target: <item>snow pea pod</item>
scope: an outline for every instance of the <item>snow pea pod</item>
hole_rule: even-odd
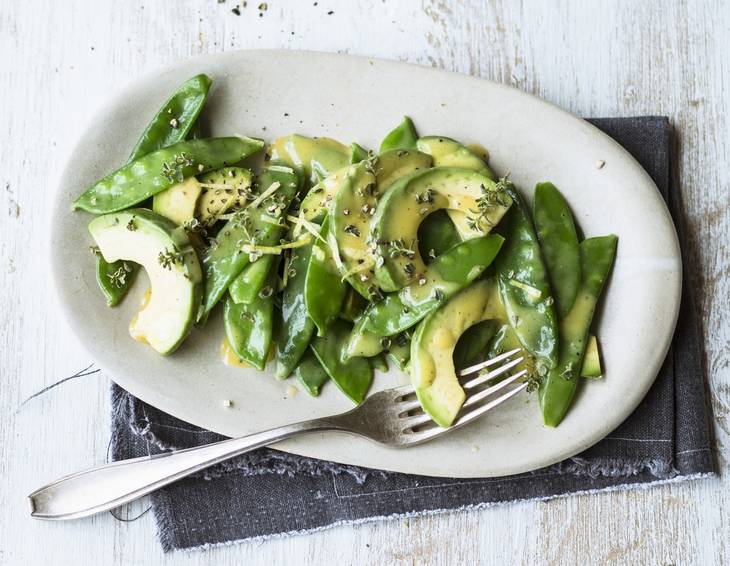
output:
[[[578,237],[572,214],[563,196],[552,183],[540,183],[536,185],[534,200],[534,215],[535,225],[556,303],[556,310],[560,318],[565,317],[570,310],[577,295],[581,277],[580,256]]]
[[[244,267],[239,276],[234,279],[229,288],[229,294],[235,303],[242,303],[249,304],[256,300],[257,297],[265,285],[269,274],[272,270],[274,264],[278,262],[279,257],[272,254],[268,254],[263,256],[254,262]]]
[[[242,137],[224,137],[182,141],[140,157],[100,180],[88,189],[74,201],[73,208],[96,214],[103,214],[119,211],[139,203],[154,195],[191,176],[236,163],[261,150],[263,142],[255,139]]]
[[[130,156],[129,161],[133,160],[186,139],[188,135],[193,129],[199,115],[204,107],[212,81],[208,76],[201,74],[190,79],[180,86],[164,104],[149,124],[141,136]]]
[[[384,300],[369,307],[364,315],[367,320],[363,328],[380,336],[391,336],[411,327],[446,300],[476,279],[495,258],[502,247],[504,240],[501,236],[494,234],[462,242],[434,260],[429,271],[430,279],[423,284],[416,284],[403,288],[399,292],[387,295]]]
[[[406,371],[407,365],[410,359],[410,354],[411,336],[407,331],[391,338],[391,342],[387,350],[387,355],[401,371]]]
[[[276,347],[276,376],[280,379],[286,379],[295,368],[306,351],[315,330],[315,324],[308,315],[304,298],[304,288],[308,265],[311,258],[312,244],[301,248],[292,250],[289,261],[285,267],[288,271],[287,278],[287,284],[283,291],[281,310],[282,320],[277,334]]]
[[[369,358],[369,361],[373,370],[379,371],[386,374],[389,368],[388,364],[387,359],[384,353],[381,353],[373,357]]]
[[[197,119],[205,103],[211,83],[210,77],[201,74],[187,81],[168,99],[150,123],[134,148],[127,163],[163,147],[182,141],[189,135],[199,138],[200,125]],[[108,264],[101,254],[97,254],[96,264],[97,282],[110,307],[118,304],[125,296],[136,276],[139,267],[134,263],[118,261]],[[176,121],[173,127],[173,117]]]
[[[337,248],[336,243],[331,244],[327,241],[332,239],[329,230],[330,220],[328,215],[322,225],[319,238],[315,241],[306,275],[304,289],[304,296],[307,312],[317,328],[317,336],[324,336],[333,320],[340,314],[347,290],[347,285],[342,279],[338,268],[332,254]]]
[[[293,372],[297,378],[311,396],[318,396],[321,388],[324,383],[329,380],[329,376],[313,352],[308,349]]]
[[[416,149],[416,143],[419,138],[412,120],[405,115],[399,125],[386,135],[381,144],[380,149],[380,153],[395,149]]]
[[[96,256],[96,276],[98,285],[105,297],[108,307],[116,306],[126,294],[134,280],[138,271],[138,265],[130,261],[120,260],[110,263],[106,261],[99,252]]]
[[[317,337],[312,343],[311,348],[331,379],[345,395],[358,405],[363,401],[372,382],[373,376],[373,370],[368,360],[364,358],[352,358],[346,361],[342,360],[341,353],[350,331],[350,325],[342,320],[335,320],[330,326],[325,336]]]
[[[270,166],[259,176],[258,181],[262,194],[278,182],[278,188],[260,203],[254,201],[248,207],[237,212],[221,229],[203,256],[203,262],[205,273],[205,288],[202,314],[209,312],[221,298],[232,282],[256,256],[243,250],[243,245],[254,245],[273,246],[278,244],[282,233],[282,227],[274,222],[283,217],[298,190],[298,178],[291,168],[279,166]]]
[[[357,143],[353,141],[350,145],[350,163],[355,164],[367,159],[369,155],[367,150]]]
[[[540,383],[539,396],[544,423],[548,426],[557,427],[569,409],[579,381],[579,374],[587,343],[588,333],[596,305],[604,287],[614,260],[618,238],[613,235],[601,237],[589,238],[580,243],[582,277],[581,284],[575,301],[567,316],[560,321],[560,354],[558,363]]]
[[[442,254],[462,241],[460,236],[454,224],[445,210],[440,210],[428,216],[420,225],[418,231],[418,243],[420,252],[427,264],[434,258]]]
[[[499,320],[495,319],[489,319],[476,324],[467,329],[462,335],[456,345],[453,355],[454,364],[456,368],[463,368],[469,365],[486,359],[486,350],[489,343],[499,330],[500,326]]]
[[[271,343],[273,330],[274,304],[274,295],[273,291],[266,296],[261,296],[250,304],[236,304],[230,296],[226,299],[224,310],[224,323],[226,335],[231,346],[238,357],[262,371],[266,364]]]
[[[501,297],[505,307],[508,319],[523,347],[534,357],[539,375],[544,375],[548,369],[556,366],[558,353],[558,336],[557,321],[547,274],[534,228],[524,201],[511,185],[508,191],[514,203],[506,215],[506,227],[504,232],[506,243],[495,264]]]

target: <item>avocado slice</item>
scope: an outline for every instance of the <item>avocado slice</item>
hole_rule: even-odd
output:
[[[412,174],[418,171],[430,168],[433,160],[430,156],[414,149],[394,149],[380,154],[373,161],[372,170],[376,177],[379,192],[382,194],[397,180],[401,178]]]
[[[455,223],[457,229],[463,239],[472,239],[486,234],[498,223],[511,204],[511,197],[502,191],[493,181],[481,174],[467,169],[448,167],[437,167],[400,179],[381,198],[370,228],[378,241],[378,256],[376,266],[376,280],[383,291],[396,291],[415,282],[421,281],[428,269],[418,249],[417,240],[419,224],[431,213],[441,209],[464,211],[480,211],[472,213],[475,218],[473,223],[465,216],[461,226]]]
[[[250,170],[239,167],[226,167],[200,176],[199,181],[203,190],[198,201],[196,209],[197,216],[201,221],[209,224],[215,222],[219,216],[234,208],[242,208],[247,205],[249,201],[253,200],[252,187],[253,174]]]
[[[195,177],[189,177],[183,181],[174,185],[166,190],[153,196],[153,211],[171,220],[177,224],[181,225],[191,220],[195,215],[197,203],[202,191],[200,184]]]
[[[417,139],[416,146],[419,151],[432,156],[434,167],[447,166],[473,170],[484,175],[492,180],[496,180],[496,177],[485,161],[469,148],[450,138],[442,136],[428,136]]]
[[[370,301],[381,293],[373,282],[375,262],[368,243],[370,238],[370,222],[376,208],[378,191],[375,176],[367,169],[367,162],[362,162],[348,167],[339,190],[334,199],[331,210],[329,228],[336,241],[342,263],[342,274],[357,292]]]
[[[162,355],[171,354],[188,335],[200,306],[202,293],[202,273],[198,258],[183,228],[176,226],[174,222],[148,209],[129,209],[124,211],[96,217],[89,225],[89,230],[105,260],[111,262],[122,260],[132,261],[143,266],[150,280],[151,292],[148,302],[130,323],[130,333],[134,338],[147,343]]]
[[[603,371],[601,364],[599,348],[597,339],[595,335],[590,335],[588,341],[580,375],[586,378],[598,378],[602,377]]]
[[[331,203],[339,191],[346,178],[349,166],[335,171],[319,182],[309,191],[302,201],[299,209],[301,217],[308,221],[321,224]]]
[[[352,153],[351,148],[333,139],[324,137],[311,138],[297,134],[293,134],[273,140],[268,153],[272,161],[280,161],[284,164],[297,170],[302,171],[311,184],[308,186],[313,186],[333,172],[346,166],[350,163]]]
[[[456,295],[441,307],[419,323],[411,343],[411,357],[410,376],[417,396],[424,410],[440,426],[447,427],[452,424],[465,400],[466,396],[457,378],[453,359],[454,351],[460,337],[466,329],[482,321],[503,317],[503,310],[496,281],[491,278],[477,282]]]

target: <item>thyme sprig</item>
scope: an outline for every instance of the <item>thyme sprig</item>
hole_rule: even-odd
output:
[[[476,199],[477,210],[469,210],[474,216],[467,216],[467,226],[474,231],[484,232],[484,224],[492,225],[493,224],[489,217],[489,213],[499,206],[507,206],[509,197],[507,190],[511,185],[508,174],[498,180],[494,187],[486,187],[483,183],[481,186],[481,196]]]
[[[175,247],[171,250],[166,248],[158,254],[158,261],[161,266],[166,269],[171,270],[174,264],[180,264],[183,259],[183,253]]]
[[[184,168],[195,166],[195,161],[188,153],[182,152],[179,154],[174,155],[171,161],[162,163],[162,174],[169,182],[181,182],[185,179]]]
[[[388,244],[388,252],[391,258],[404,257],[408,259],[414,259],[416,253],[415,251],[416,241],[414,240],[407,246],[401,238],[396,240],[391,240]]]

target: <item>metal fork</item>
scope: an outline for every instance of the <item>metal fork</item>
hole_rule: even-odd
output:
[[[358,407],[342,414],[296,423],[242,437],[187,449],[115,462],[66,476],[30,494],[31,514],[35,518],[57,520],[80,518],[121,506],[189,475],[247,452],[306,432],[338,431],[355,434],[391,447],[408,447],[432,440],[469,423],[526,388],[528,383],[519,380],[527,374],[524,369],[508,376],[510,371],[523,361],[523,356],[515,356],[522,350],[516,349],[459,371],[460,378],[477,374],[474,378],[460,381],[468,397],[451,428],[441,428],[421,409],[412,386],[407,385],[381,391],[370,396]],[[502,378],[497,384],[489,385],[496,378]],[[479,373],[500,363],[498,367]]]

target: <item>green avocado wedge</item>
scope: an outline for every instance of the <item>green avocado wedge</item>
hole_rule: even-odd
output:
[[[378,243],[378,257],[376,263],[376,279],[381,289],[387,292],[396,291],[413,283],[418,284],[427,274],[429,268],[421,256],[417,243],[418,229],[421,223],[429,214],[442,209],[462,211],[467,210],[474,211],[474,217],[456,228],[464,239],[471,239],[485,235],[496,225],[512,203],[510,196],[488,178],[471,170],[447,167],[437,167],[403,178],[395,183],[382,197],[372,221],[371,230]]]
[[[581,285],[573,306],[567,316],[560,321],[560,353],[558,363],[540,383],[539,392],[540,405],[545,425],[553,427],[558,426],[565,416],[572,402],[579,381],[579,374],[587,344],[588,334],[595,308],[611,269],[615,256],[618,238],[612,235],[587,239],[580,243],[582,275]]]
[[[387,191],[392,184],[399,179],[420,171],[430,168],[432,164],[432,158],[428,155],[413,149],[393,149],[380,154],[373,159],[371,167],[376,178],[378,191],[382,194]]]
[[[150,295],[146,304],[130,323],[130,333],[136,339],[148,344],[159,353],[165,355],[172,353],[188,335],[200,306],[202,287],[202,273],[198,258],[183,228],[148,209],[130,209],[125,211],[96,217],[89,225],[89,230],[106,262],[131,261],[144,267],[150,281]]]
[[[456,418],[466,398],[465,393],[458,381],[453,359],[454,351],[461,336],[467,329],[480,322],[492,319],[504,319],[504,311],[500,300],[497,282],[493,278],[479,281],[460,292],[438,309],[420,322],[414,334],[411,344],[411,356],[410,371],[411,381],[423,409],[440,427],[449,427]]]
[[[597,339],[595,335],[590,335],[586,349],[580,374],[581,377],[594,379],[601,378],[603,374],[603,369],[601,364],[599,347]]]
[[[473,170],[491,179],[496,181],[496,177],[485,161],[470,149],[456,141],[450,138],[442,136],[427,136],[418,139],[416,143],[416,149],[433,157],[433,167],[447,166]]]
[[[380,296],[380,291],[374,284],[374,261],[368,244],[370,237],[370,221],[377,205],[378,192],[375,175],[368,171],[367,162],[361,162],[348,168],[339,191],[333,201],[329,218],[329,229],[335,238],[342,263],[342,275],[358,293],[368,300]]]
[[[279,162],[302,172],[309,183],[308,187],[313,186],[333,172],[350,164],[352,152],[351,148],[333,139],[324,137],[311,138],[297,134],[292,134],[274,140],[271,144],[269,150],[270,159],[274,162]]]

